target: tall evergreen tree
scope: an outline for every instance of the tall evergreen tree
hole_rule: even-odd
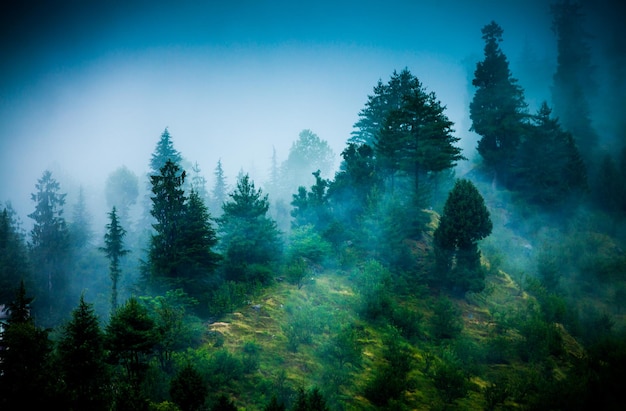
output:
[[[182,226],[186,208],[185,204],[186,200],[182,186],[186,176],[184,171],[180,172],[179,166],[169,159],[160,170],[160,174],[151,176],[152,188],[152,206],[151,213],[157,222],[153,226],[155,233],[151,237],[149,253],[148,283],[154,287],[169,289],[177,283],[177,278],[182,276],[179,265],[184,245],[181,241]]]
[[[110,375],[105,359],[104,340],[104,334],[100,327],[98,319],[91,304],[86,303],[82,295],[78,306],[72,313],[72,318],[64,327],[58,345],[59,359],[66,393],[72,410],[110,410],[110,397],[109,393]]]
[[[477,189],[468,179],[458,179],[450,193],[446,202],[437,228],[434,233],[435,254],[437,265],[437,274],[442,277],[436,280],[449,288],[463,292],[468,291],[481,291],[484,287],[484,274],[480,268],[480,252],[477,247],[477,242],[490,234],[493,227],[489,212],[486,207],[483,198]]]
[[[419,88],[419,84],[416,84],[416,79],[406,68],[399,73],[393,72],[388,82],[384,84],[381,79],[373,89],[373,94],[368,96],[368,100],[365,106],[359,113],[359,119],[354,125],[355,130],[353,131],[349,142],[359,145],[366,144],[373,146],[376,137],[384,126],[384,124],[392,111],[400,109],[403,105],[405,96],[411,94],[411,90]]]
[[[268,195],[263,195],[262,190],[256,189],[253,181],[246,174],[238,180],[236,190],[230,194],[230,200],[224,203],[222,216],[218,219],[219,231],[225,264],[226,274],[228,278],[233,280],[268,281],[264,276],[268,273],[250,271],[255,266],[265,266],[279,259],[282,251],[282,246],[279,233],[275,221],[267,216],[269,205]]]
[[[112,316],[105,330],[105,347],[110,351],[110,359],[113,363],[122,365],[126,371],[128,379],[135,389],[138,389],[148,367],[148,361],[153,353],[157,338],[154,319],[150,317],[148,310],[134,297],[130,297]]]
[[[383,127],[375,137],[375,146],[378,160],[382,168],[387,169],[392,177],[397,171],[409,176],[415,186],[413,191],[416,198],[420,195],[420,179],[431,173],[436,173],[453,167],[457,161],[462,160],[461,149],[453,145],[461,139],[452,135],[452,128],[453,124],[444,113],[445,108],[436,98],[435,94],[426,92],[417,78],[412,77],[410,89],[402,97],[400,107],[389,112],[387,119],[383,122]],[[412,76],[406,69],[402,76]]]
[[[227,198],[227,184],[225,175],[223,169],[221,159],[219,159],[214,172],[215,181],[214,186],[212,192],[212,200],[211,204],[214,204],[210,209],[212,214],[216,216],[220,215],[222,211],[222,207]]]
[[[52,343],[48,336],[48,331],[37,326],[30,314],[30,305],[33,299],[26,296],[25,283],[21,282],[15,298],[9,305],[9,320],[5,325],[1,336],[2,348],[0,352],[0,409],[7,410],[32,409],[44,409],[56,401],[54,387],[58,377],[51,368]]]
[[[494,172],[495,177],[506,178],[512,162],[525,131],[526,106],[522,88],[517,85],[517,80],[513,78],[509,68],[509,63],[499,44],[502,40],[503,29],[496,23],[492,22],[481,29],[485,41],[484,60],[477,64],[472,84],[477,88],[470,106],[471,130],[481,136],[477,149],[488,169]]]
[[[38,301],[48,320],[53,324],[65,314],[65,310],[70,308],[68,290],[68,269],[70,246],[67,224],[63,215],[66,194],[60,194],[60,184],[52,177],[52,173],[46,170],[35,186],[37,191],[30,196],[35,203],[35,211],[28,216],[35,221],[31,234],[31,249],[35,280],[39,290]]]
[[[8,303],[14,296],[13,291],[21,281],[30,280],[29,276],[30,272],[28,261],[27,248],[25,241],[16,224],[12,215],[12,211],[9,206],[5,206],[0,213],[0,305]]]
[[[553,78],[552,99],[555,113],[567,131],[571,132],[588,165],[597,148],[598,137],[592,126],[590,103],[590,98],[594,96],[597,90],[597,85],[594,80],[594,72],[591,57],[591,50],[589,45],[590,37],[584,26],[584,17],[579,3],[568,0],[563,0],[552,5],[551,10],[553,17],[553,29],[557,38],[557,67]]]
[[[180,285],[186,293],[193,297],[198,297],[209,288],[216,285],[216,279],[213,275],[221,258],[214,250],[218,242],[216,232],[212,225],[209,211],[197,192],[192,190],[187,200],[180,236],[181,256],[181,272]]]
[[[121,274],[120,259],[131,251],[124,248],[124,238],[126,231],[121,225],[117,215],[116,207],[114,206],[111,212],[108,214],[110,222],[106,227],[107,230],[104,236],[104,240],[105,246],[100,248],[106,255],[109,260],[109,271],[111,282],[111,313],[114,313],[118,305],[118,284]]]
[[[571,134],[562,130],[557,119],[551,117],[551,110],[545,101],[533,119],[532,127],[529,127],[526,137],[522,143],[516,156],[515,167],[512,173],[514,177],[511,186],[518,190],[527,201],[544,206],[554,206],[570,198],[572,194],[580,193],[587,188],[587,175],[585,165]]]

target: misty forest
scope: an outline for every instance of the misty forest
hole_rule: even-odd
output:
[[[468,72],[469,116],[476,143],[465,149],[445,102],[407,66],[382,74],[370,86],[340,154],[305,124],[283,157],[270,145],[258,156],[272,159],[266,178],[256,180],[243,164],[198,164],[193,154],[177,150],[177,129],[160,123],[141,174],[124,165],[109,171],[98,207],[89,204],[84,187],[67,189],[61,173],[45,168],[31,184],[30,212],[22,216],[7,197],[0,208],[0,409],[133,410],[470,410],[622,410],[626,369],[626,128],[625,49],[610,64],[596,60],[582,7],[567,0],[550,6],[556,60],[542,88],[525,80],[542,70],[540,62],[515,72],[504,49],[508,28],[490,20],[474,36],[482,41]],[[241,170],[228,176],[227,167]]]

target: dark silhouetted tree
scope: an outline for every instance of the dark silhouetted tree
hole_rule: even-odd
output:
[[[416,78],[406,68],[399,73],[394,71],[386,85],[380,79],[373,90],[373,94],[368,96],[368,100],[365,106],[359,113],[359,119],[354,125],[355,130],[352,133],[349,143],[354,143],[357,145],[366,144],[373,147],[376,137],[384,126],[384,124],[392,111],[400,109],[404,103],[404,99],[416,86],[415,82]]]
[[[449,194],[447,199],[437,228],[434,233],[435,257],[436,255],[438,281],[451,289],[463,292],[468,291],[481,291],[484,287],[484,274],[480,266],[480,252],[477,247],[477,242],[490,234],[492,230],[492,222],[483,198],[476,188],[469,180],[459,179]]]
[[[58,352],[62,376],[65,384],[65,392],[68,397],[71,409],[78,410],[109,410],[111,397],[109,390],[110,382],[110,376],[104,348],[104,334],[100,327],[98,319],[91,304],[86,303],[82,295],[78,306],[72,313],[72,318],[63,328],[61,337],[58,343]]]
[[[5,206],[0,213],[0,304],[6,304],[14,298],[14,290],[21,281],[26,281],[30,280],[30,272],[27,252],[27,248],[24,237],[20,231],[12,213],[10,206]]]
[[[109,350],[111,363],[122,365],[126,372],[127,380],[137,391],[144,378],[148,363],[157,342],[157,335],[155,329],[155,322],[150,316],[148,311],[135,297],[131,297],[125,304],[118,308],[111,318],[106,328],[105,347]]]
[[[433,92],[427,93],[417,78],[405,70],[400,75],[407,78],[406,82],[412,86],[402,95],[399,108],[390,111],[384,121],[383,126],[375,137],[375,147],[378,161],[381,169],[385,170],[392,180],[396,173],[400,173],[410,178],[414,185],[413,194],[416,199],[420,196],[420,180],[431,173],[436,173],[454,167],[457,161],[462,160],[461,149],[453,145],[461,139],[452,135],[452,128],[453,124],[444,113],[445,107],[437,99]]]
[[[208,386],[199,371],[192,364],[185,364],[177,373],[170,383],[170,395],[173,401],[180,407],[181,411],[195,411],[204,409],[204,405],[208,392]]]
[[[520,146],[515,162],[515,166],[511,173],[514,177],[510,185],[522,194],[524,198],[531,203],[547,206],[557,205],[571,198],[572,194],[582,194],[587,188],[587,175],[585,165],[571,134],[562,130],[557,119],[551,118],[551,110],[544,101],[536,116],[532,118],[533,122]]]
[[[180,240],[181,254],[180,266],[181,278],[179,279],[181,288],[192,297],[200,297],[210,287],[216,285],[215,271],[221,258],[214,250],[218,242],[216,232],[211,223],[211,217],[207,207],[196,191],[192,190],[187,200],[181,225]]]
[[[185,246],[181,242],[181,235],[186,206],[183,185],[186,175],[185,171],[181,173],[178,165],[169,159],[161,169],[159,175],[151,175],[152,189],[152,206],[151,213],[157,222],[153,226],[155,233],[151,237],[149,253],[148,283],[158,289],[166,289],[175,288],[177,281],[183,274],[180,270],[181,255]]]
[[[509,68],[509,63],[499,44],[502,40],[503,29],[496,23],[492,22],[482,29],[482,37],[485,41],[484,60],[477,64],[472,84],[477,88],[470,106],[471,130],[481,136],[477,149],[488,169],[494,172],[494,176],[504,178],[506,184],[506,177],[525,131],[526,106],[522,88],[517,85],[517,80],[513,78]]]
[[[124,238],[126,231],[120,224],[115,205],[108,215],[110,222],[106,226],[107,231],[104,236],[104,240],[105,246],[99,249],[105,253],[109,261],[109,273],[111,281],[111,295],[110,299],[111,307],[111,313],[114,313],[118,305],[118,284],[121,274],[120,259],[131,251],[124,248]]]
[[[8,306],[9,318],[2,333],[2,348],[0,352],[0,408],[8,410],[31,409],[44,409],[56,401],[54,388],[58,378],[51,365],[52,343],[48,337],[48,331],[36,326],[34,321],[30,314],[30,305],[33,299],[26,296],[25,283],[21,282],[14,299]]]

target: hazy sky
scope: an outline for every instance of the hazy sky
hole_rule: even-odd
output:
[[[468,137],[466,62],[482,58],[481,28],[494,19],[504,28],[503,49],[512,60],[526,42],[541,56],[554,50],[554,38],[550,30],[549,1],[541,0],[310,1],[154,1],[13,1],[20,4],[0,9],[0,202],[10,200],[25,222],[34,205],[30,199],[37,179],[50,167],[65,188],[83,184],[95,201],[108,174],[123,164],[141,176],[147,171],[149,158],[164,128],[168,127],[176,148],[191,162],[197,161],[212,186],[214,165],[221,158],[231,183],[240,167],[263,180],[274,145],[281,162],[301,130],[310,129],[329,142],[339,157],[357,117],[378,79],[387,80],[392,72],[407,67],[448,107],[447,114],[456,124],[457,135],[464,138],[465,156],[473,156],[474,142]]]

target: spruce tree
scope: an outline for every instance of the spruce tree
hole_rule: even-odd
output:
[[[222,211],[222,207],[227,198],[227,184],[225,175],[223,169],[221,159],[219,159],[214,171],[215,183],[211,194],[212,194],[211,208],[210,208],[212,215],[219,216]]]
[[[109,370],[105,360],[104,335],[92,305],[85,302],[84,296],[80,296],[79,306],[73,311],[71,320],[63,327],[61,339],[59,340],[58,347],[59,358],[66,394],[68,396],[71,409],[108,410],[110,405],[110,397],[108,391],[110,380]]]
[[[44,409],[55,401],[54,385],[58,377],[51,367],[52,343],[48,337],[49,331],[36,325],[30,314],[32,298],[26,296],[26,290],[23,282],[21,282],[14,299],[8,306],[9,318],[2,333],[2,348],[0,352],[0,409],[12,410],[25,409]]]
[[[5,206],[0,213],[0,305],[8,303],[14,296],[13,291],[21,281],[30,280],[30,272],[27,251],[27,246],[23,237],[12,215],[13,212],[10,206]]]
[[[264,195],[261,189],[257,189],[246,173],[238,180],[236,190],[230,194],[230,200],[224,203],[222,216],[218,220],[219,230],[221,241],[220,247],[224,252],[226,277],[232,280],[259,281],[264,282],[268,281],[267,272],[260,268],[266,267],[279,259],[282,251],[280,235],[275,222],[267,214],[269,207],[268,195]]]
[[[172,139],[167,128],[165,128],[152,154],[150,162],[150,175],[158,175],[167,162],[170,161],[179,166],[181,165],[182,159],[182,155],[174,147]]]
[[[526,114],[526,106],[522,88],[517,85],[517,80],[513,78],[509,68],[509,63],[499,44],[502,40],[503,29],[496,23],[492,22],[482,29],[482,37],[485,41],[484,60],[477,64],[472,84],[477,88],[470,106],[471,130],[481,136],[477,149],[483,160],[486,167],[493,172],[495,177],[502,177],[505,181],[524,132],[524,125]]]
[[[581,194],[587,188],[587,175],[585,165],[571,134],[562,129],[557,119],[551,117],[551,110],[545,101],[536,115],[532,117],[532,122],[516,156],[511,187],[515,188],[527,202],[548,207],[559,205],[571,198],[572,194]]]
[[[151,213],[157,222],[153,226],[155,233],[151,237],[149,253],[148,283],[158,289],[165,289],[176,288],[178,278],[182,276],[180,261],[184,246],[181,242],[181,235],[183,227],[183,220],[186,209],[184,191],[182,187],[186,176],[184,171],[180,172],[180,167],[171,160],[167,160],[165,164],[160,170],[160,174],[151,176],[152,188],[152,206]]]
[[[127,231],[122,227],[118,218],[116,207],[114,206],[111,212],[108,214],[110,222],[106,227],[107,231],[104,236],[105,246],[99,249],[104,252],[109,260],[109,271],[111,282],[111,313],[114,313],[118,305],[118,284],[121,274],[120,259],[131,251],[124,248],[124,237]]]

